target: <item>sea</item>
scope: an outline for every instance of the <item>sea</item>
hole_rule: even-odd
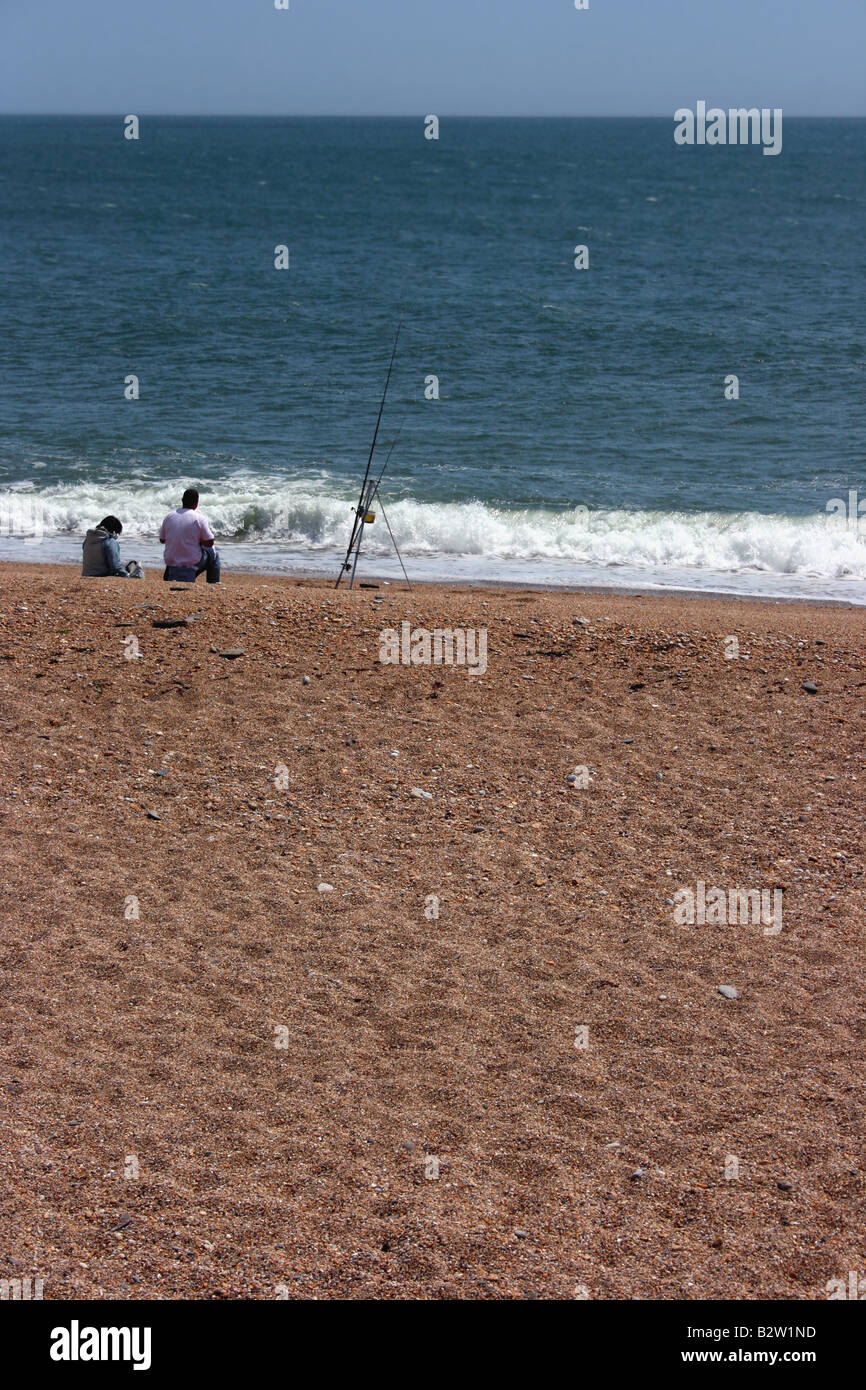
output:
[[[159,566],[158,526],[187,485],[197,486],[226,570],[338,575],[370,451],[397,326],[403,321],[372,467],[382,483],[358,567],[361,579],[397,579],[396,543],[410,579],[866,601],[866,239],[866,120],[785,118],[782,153],[768,157],[761,146],[677,146],[671,119],[461,119],[440,115],[437,140],[424,119],[138,117],[138,128],[117,117],[0,117],[0,559],[79,561],[83,531],[111,512],[123,520],[122,556]]]

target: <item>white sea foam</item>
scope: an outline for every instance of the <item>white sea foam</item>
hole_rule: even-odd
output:
[[[866,518],[861,518],[861,535],[823,513],[797,517],[764,514],[613,509],[503,509],[477,501],[437,503],[410,499],[386,503],[388,518],[404,557],[422,561],[425,573],[449,576],[458,560],[463,571],[489,578],[509,578],[509,566],[517,564],[525,579],[536,573],[545,582],[574,566],[576,584],[583,572],[603,572],[616,584],[618,571],[653,581],[676,574],[679,582],[705,589],[713,577],[750,577],[755,593],[779,588],[762,580],[798,579],[797,591],[808,591],[809,581],[839,581],[855,602],[866,578]],[[293,482],[244,475],[202,490],[202,507],[223,547],[239,547],[247,558],[260,552],[263,566],[286,568],[293,556],[299,565],[338,554],[346,543],[354,502],[326,478]],[[183,483],[179,480],[165,485],[103,488],[88,482],[27,491],[25,507],[20,490],[0,493],[0,518],[8,517],[3,533],[15,532],[16,507],[25,518],[38,506],[45,541],[72,541],[109,511],[122,517],[126,546],[137,541],[153,554],[161,518],[177,503]],[[391,554],[391,544],[377,503],[378,521],[365,532],[365,551],[371,560]],[[39,558],[31,545],[26,558]]]

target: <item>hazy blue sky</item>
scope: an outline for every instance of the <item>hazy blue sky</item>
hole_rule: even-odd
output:
[[[290,11],[275,11],[274,0],[0,0],[0,111],[11,112],[266,114],[672,114],[676,107],[696,104],[781,106],[787,114],[866,115],[866,0],[589,0],[589,11],[575,11],[574,0],[290,0]]]

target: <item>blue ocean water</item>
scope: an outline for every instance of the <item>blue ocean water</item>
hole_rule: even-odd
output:
[[[83,529],[111,510],[123,518],[125,551],[155,563],[158,522],[188,482],[196,484],[228,565],[331,570],[346,541],[398,318],[405,320],[381,438],[385,450],[402,430],[383,484],[385,507],[411,574],[565,583],[639,584],[866,599],[866,514],[864,245],[866,120],[785,120],[783,153],[767,158],[758,147],[677,147],[671,120],[442,119],[439,141],[424,139],[424,120],[142,118],[139,141],[126,140],[118,118],[0,118],[0,514],[3,555],[77,558]],[[389,538],[380,524],[365,541],[369,572],[391,573]],[[289,246],[289,270],[274,269],[275,246]],[[576,245],[589,247],[589,269],[574,269]],[[725,377],[739,377],[739,400],[725,400]],[[140,399],[124,399],[128,375],[139,377]],[[430,376],[438,377],[439,399],[424,398]]]

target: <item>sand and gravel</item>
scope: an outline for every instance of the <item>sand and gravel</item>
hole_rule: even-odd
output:
[[[841,607],[392,586],[348,592],[290,579],[229,576],[220,588],[80,579],[70,567],[0,566],[0,675],[3,842],[0,1032],[1,1278],[42,1277],[45,1299],[361,1298],[825,1299],[827,1281],[866,1268],[863,1135],[864,929],[863,815],[866,676],[863,611]],[[379,663],[379,631],[401,625],[487,629],[488,671]],[[673,894],[695,884],[783,891],[784,927],[676,923]]]

